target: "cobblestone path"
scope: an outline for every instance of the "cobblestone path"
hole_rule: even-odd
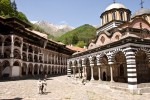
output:
[[[4,81],[0,82],[0,98],[1,100],[6,99],[4,100],[10,99],[14,99],[19,100],[23,99],[24,100],[149,100],[150,96],[150,94],[136,95],[132,95],[128,93],[123,92],[102,87],[97,83],[92,83],[90,82],[85,85],[83,85],[78,81],[76,81],[72,79],[68,79],[67,76],[58,76],[56,77],[52,77],[48,78],[47,83],[47,90],[46,94],[38,94],[37,81],[39,80],[35,79],[31,79],[12,81]]]

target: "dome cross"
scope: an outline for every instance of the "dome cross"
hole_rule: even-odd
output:
[[[144,1],[142,0],[141,0],[141,4],[140,2],[141,8],[143,8]]]
[[[113,3],[116,3],[116,0],[113,0]]]

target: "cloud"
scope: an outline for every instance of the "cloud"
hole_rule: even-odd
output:
[[[60,24],[69,24],[65,21],[60,21]]]
[[[38,22],[39,21],[29,21],[34,24]]]

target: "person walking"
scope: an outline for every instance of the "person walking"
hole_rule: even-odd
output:
[[[42,93],[42,82],[40,78],[37,83],[39,95],[40,94]]]
[[[44,79],[42,83],[43,87],[43,93],[46,93],[46,89],[47,85],[46,79]]]

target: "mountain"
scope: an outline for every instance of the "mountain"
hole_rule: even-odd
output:
[[[96,28],[88,24],[84,24],[86,25],[83,25],[79,27],[78,27],[75,29],[66,33],[67,34],[63,34],[60,38],[59,36],[58,41],[59,41],[65,44],[72,44],[76,46],[82,47],[86,45],[88,45],[89,41],[93,39],[94,37],[95,39],[96,34],[95,36],[96,32]]]
[[[65,33],[74,29],[73,27],[63,24],[61,25],[56,25],[52,23],[50,23],[46,21],[31,21],[32,23],[37,25],[42,28],[45,32],[55,37],[59,37]]]

